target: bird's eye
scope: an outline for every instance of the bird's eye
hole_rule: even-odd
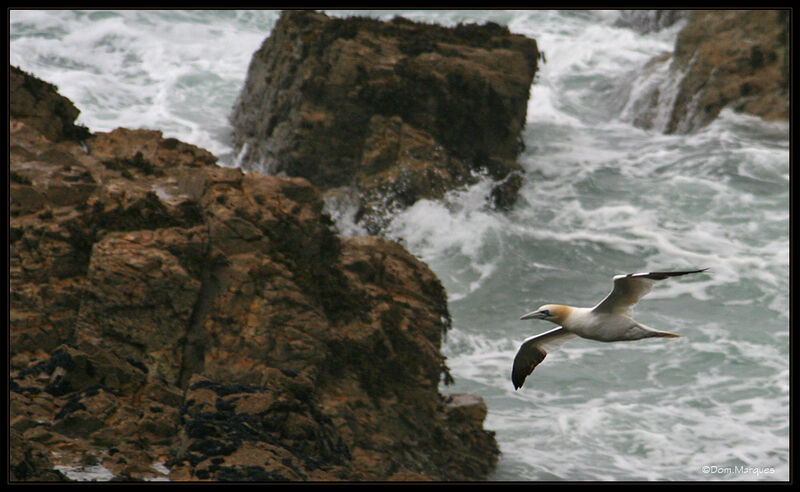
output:
[[[547,316],[550,316],[550,314],[549,310],[542,310],[541,313]]]

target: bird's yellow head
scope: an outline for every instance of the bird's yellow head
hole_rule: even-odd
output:
[[[562,324],[569,314],[570,310],[568,306],[553,304],[547,304],[540,307],[536,310],[524,315],[520,319],[524,320],[529,319],[540,319],[550,321],[557,324]]]

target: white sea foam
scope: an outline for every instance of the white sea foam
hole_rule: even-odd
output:
[[[161,129],[167,135],[204,147],[227,160],[230,146],[225,137],[229,130],[227,115],[244,78],[250,57],[263,40],[279,13],[266,11],[247,16],[225,15],[214,16],[207,11],[187,12],[148,11],[90,12],[48,10],[26,11],[12,10],[10,15],[12,38],[10,62],[58,86],[61,93],[72,100],[82,112],[78,122],[87,126],[93,131],[109,131],[117,127]],[[34,25],[38,36],[20,34],[32,31]]]
[[[157,461],[151,464],[151,468],[161,475],[161,476],[146,478],[145,481],[169,481],[170,470],[165,466],[165,462]]]
[[[83,482],[86,481],[98,481],[107,482],[114,478],[114,476],[112,472],[100,464],[101,465],[82,466],[58,465],[53,468],[59,471],[72,480]]]
[[[461,265],[452,264],[458,269],[451,273],[451,282],[447,282],[448,274],[443,275],[450,300],[455,301],[477,290],[487,278],[495,272],[497,260],[501,257],[504,216],[487,208],[487,198],[492,182],[485,178],[475,185],[448,193],[443,201],[421,200],[410,207],[396,214],[387,229],[387,235],[400,241],[426,262],[435,264],[446,262],[454,253],[467,260]]]

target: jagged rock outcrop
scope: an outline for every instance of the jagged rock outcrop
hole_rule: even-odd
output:
[[[692,11],[687,24],[679,33],[673,55],[656,57],[644,68],[657,76],[644,82],[650,86],[628,105],[634,109],[633,123],[642,128],[655,128],[668,133],[689,133],[713,121],[723,108],[758,116],[766,120],[788,120],[789,108],[789,12],[785,10],[728,10],[706,11]]]
[[[443,375],[449,377],[439,345],[449,323],[446,294],[432,271],[397,244],[377,237],[339,238],[333,231],[319,192],[305,179],[268,176],[217,166],[210,152],[151,131],[119,129],[66,140],[13,109],[10,124],[10,467],[12,480],[64,480],[84,471],[115,479],[226,480],[457,480],[486,478],[499,453],[492,433],[481,428],[486,406],[477,396],[442,396],[437,389]],[[57,98],[51,85],[33,97],[33,106],[47,105],[38,98]],[[19,71],[26,80],[14,87],[38,87],[41,82]],[[78,114],[69,102],[67,114]]]
[[[86,139],[89,135],[89,129],[73,123],[80,113],[69,100],[56,92],[54,85],[29,76],[17,67],[9,66],[9,113],[14,115],[15,119],[22,121],[37,129],[50,140],[57,141],[68,139],[75,140]]]
[[[440,198],[447,191],[478,180],[477,174],[487,174],[498,182],[490,200],[495,207],[510,208],[522,183],[521,168],[515,160],[521,148],[520,131],[524,127],[530,85],[536,72],[539,53],[535,41],[512,33],[498,24],[462,25],[452,28],[412,22],[398,17],[389,23],[367,18],[332,18],[313,11],[285,11],[251,62],[246,81],[231,116],[235,146],[244,168],[268,173],[304,177],[325,191],[344,187],[361,201],[357,218],[370,232],[379,232],[385,225],[387,212],[410,205],[422,198]]]

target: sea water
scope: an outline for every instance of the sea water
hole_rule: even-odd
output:
[[[651,81],[643,81],[640,69],[652,58],[671,51],[680,25],[645,35],[615,25],[618,11],[328,11],[333,16],[366,15],[387,20],[398,14],[414,20],[444,24],[494,21],[535,39],[546,58],[531,88],[524,138],[526,148],[519,158],[527,173],[516,208],[504,214],[486,208],[489,181],[451,192],[443,201],[420,201],[393,218],[387,233],[432,267],[447,289],[453,322],[443,348],[456,383],[441,391],[481,394],[490,409],[484,427],[495,431],[502,454],[492,480],[789,480],[789,127],[725,110],[713,124],[687,135],[664,135],[658,127],[646,131],[632,126],[637,93]],[[97,132],[121,127],[154,129],[213,151],[224,165],[235,166],[228,118],[252,57],[280,15],[274,11],[11,11],[10,16],[10,63],[52,83],[82,111],[78,122]],[[652,327],[681,334],[681,338],[606,344],[578,339],[549,354],[518,392],[509,377],[514,354],[522,339],[553,327],[544,321],[519,321],[520,315],[550,301],[591,307],[609,292],[613,275],[640,271],[709,268],[706,273],[663,281],[637,306],[636,319]],[[338,226],[344,233],[359,234],[359,227],[342,218]],[[664,79],[665,66],[652,71]]]

